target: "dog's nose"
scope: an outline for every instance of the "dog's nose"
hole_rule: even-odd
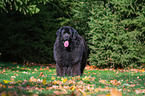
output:
[[[70,36],[67,32],[64,36],[65,41],[66,40],[69,40],[70,38]]]

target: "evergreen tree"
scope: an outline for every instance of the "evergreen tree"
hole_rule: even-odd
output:
[[[144,62],[145,58],[144,57],[144,52],[143,45],[144,47],[145,19],[145,13],[144,0],[123,0],[121,1],[111,0],[107,2],[105,2],[97,1],[92,4],[92,8],[90,11],[92,15],[91,17],[90,15],[90,22],[88,22],[90,29],[88,33],[89,43],[89,47],[91,48],[91,52],[89,57],[89,61],[97,66],[102,67],[108,66],[117,67],[119,66],[124,67],[131,66],[135,66]]]

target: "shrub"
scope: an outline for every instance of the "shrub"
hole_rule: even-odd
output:
[[[89,61],[93,64],[100,67],[105,67],[110,66],[115,67],[119,67],[135,66],[144,62],[145,62],[144,53],[145,52],[143,48],[144,44],[145,26],[145,6],[143,6],[144,2],[144,0],[135,0],[137,1],[131,0],[121,0],[123,1],[110,0],[109,2],[105,2],[97,1],[92,4],[92,9],[90,10],[91,14],[91,16],[89,17],[91,21],[88,22],[90,29],[91,30],[87,33],[89,41],[88,41],[91,51],[89,57]]]

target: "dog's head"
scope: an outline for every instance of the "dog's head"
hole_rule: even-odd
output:
[[[56,33],[56,34],[60,39],[63,43],[64,45],[64,47],[69,47],[69,46],[71,42],[71,41],[76,39],[78,35],[78,32],[72,27],[66,26],[64,26],[60,28]]]

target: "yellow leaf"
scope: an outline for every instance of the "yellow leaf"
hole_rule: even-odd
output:
[[[51,80],[55,80],[55,76],[54,78],[52,75]]]
[[[1,96],[7,96],[7,94],[4,90],[1,94]]]
[[[13,82],[8,80],[7,80],[3,80],[5,84],[6,83]]]
[[[111,96],[109,93],[105,96]]]
[[[43,79],[43,84],[45,87],[46,80],[47,79]]]
[[[95,92],[99,92],[98,87],[97,89],[96,87]]]
[[[75,86],[73,86],[69,89],[72,91],[76,90],[75,89]]]
[[[89,80],[89,77],[85,76],[85,77],[81,79],[83,80]]]
[[[54,82],[53,80],[53,84],[57,84],[57,83],[56,79]]]
[[[64,79],[63,76],[61,79],[64,84],[67,80],[67,78]]]
[[[142,69],[141,72],[145,72],[145,69]]]

